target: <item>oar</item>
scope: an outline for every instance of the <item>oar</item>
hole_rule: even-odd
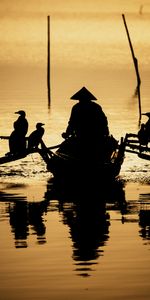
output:
[[[135,56],[132,44],[129,33],[125,18],[124,14],[122,14],[122,16],[125,27],[128,39],[131,52],[134,65],[136,73],[137,80],[136,95],[138,95],[139,109],[139,125],[140,127],[141,119],[141,96],[140,91],[141,79],[139,73],[138,65],[138,61],[136,57]]]
[[[45,150],[45,152],[47,152],[51,155],[53,155],[53,152],[50,150],[53,149],[58,148],[61,144],[56,145],[48,147],[47,147],[43,141],[42,139],[41,142],[41,149]]]
[[[57,145],[52,146],[46,148],[49,149],[49,150],[57,148],[61,146],[61,144],[59,144]]]

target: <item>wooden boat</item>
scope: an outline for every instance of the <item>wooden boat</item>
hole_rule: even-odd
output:
[[[62,144],[50,147],[46,146],[42,140],[40,148],[35,148],[29,151],[28,149],[20,154],[6,155],[0,158],[0,164],[4,164],[10,162],[24,158],[28,155],[32,153],[39,153],[39,154],[47,165],[47,170],[51,172],[55,177],[60,178],[65,177],[70,178],[79,178],[82,180],[88,174],[101,178],[101,180],[105,178],[105,179],[110,180],[115,179],[119,175],[120,171],[124,158],[124,153],[125,145],[122,137],[119,145],[117,142],[116,148],[112,150],[107,152],[110,152],[110,156],[105,158],[101,156],[97,159],[94,154],[89,153],[89,155],[77,156],[73,155],[67,151],[67,154],[63,149]],[[58,150],[53,150],[56,148]]]
[[[124,158],[124,153],[125,145],[122,137],[119,145],[117,142],[117,146],[109,152],[109,156],[105,155],[105,156],[101,155],[98,157],[91,153],[81,156],[64,150],[64,144],[62,143],[55,153],[54,152],[44,146],[42,151],[40,153],[47,165],[47,169],[55,175],[53,176],[62,178],[62,176],[68,178],[68,179],[73,178],[77,178],[83,180],[83,178],[90,176],[93,180],[97,177],[103,181],[103,179],[108,181],[113,180],[119,175]]]

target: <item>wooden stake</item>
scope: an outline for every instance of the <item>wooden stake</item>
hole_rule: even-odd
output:
[[[48,16],[47,19],[47,81],[48,97],[48,108],[50,108],[51,96],[50,81],[50,16]]]
[[[134,54],[134,52],[130,37],[128,29],[125,18],[124,14],[122,14],[122,16],[124,23],[128,39],[129,43],[132,56],[135,69],[136,72],[137,82],[136,92],[138,96],[139,104],[139,122],[140,124],[141,116],[141,102],[140,87],[141,81],[139,73],[138,65],[138,61]]]

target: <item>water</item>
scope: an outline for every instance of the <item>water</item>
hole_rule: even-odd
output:
[[[20,161],[0,166],[0,234],[1,238],[0,257],[0,299],[4,300],[31,299],[88,299],[149,299],[150,290],[149,285],[149,210],[150,202],[149,183],[150,167],[149,162],[140,159],[132,154],[127,153],[120,175],[123,185],[114,187],[108,192],[109,188],[93,190],[91,186],[81,192],[77,190],[62,190],[58,187],[53,191],[52,174],[48,173],[44,164],[38,155],[32,155]],[[111,133],[119,140],[128,132],[137,132],[139,115],[138,108],[138,99],[133,97],[136,86],[136,77],[129,46],[121,15],[125,14],[134,49],[139,62],[139,68],[142,81],[141,88],[142,112],[149,111],[149,51],[150,43],[149,28],[150,24],[149,11],[150,7],[148,3],[143,6],[143,13],[139,15],[140,1],[132,1],[126,2],[112,1],[112,5],[107,3],[87,1],[87,8],[84,7],[82,1],[77,1],[68,7],[65,1],[60,1],[58,6],[52,1],[35,1],[30,1],[30,6],[16,1],[14,6],[6,2],[1,4],[0,9],[1,20],[0,25],[0,88],[1,110],[0,135],[9,135],[12,130],[12,125],[16,117],[14,112],[20,109],[26,110],[29,125],[29,133],[34,129],[37,122],[45,122],[45,131],[44,140],[47,145],[55,145],[62,141],[61,134],[66,128],[71,108],[74,103],[70,98],[81,86],[86,86],[97,97],[107,116]],[[47,14],[51,14],[51,106],[49,111],[47,103],[46,68],[47,59],[46,46]],[[0,146],[1,156],[8,151],[7,141],[1,139]],[[106,212],[100,205],[107,200]],[[7,4],[7,15],[5,10]],[[143,117],[142,122],[147,119]]]

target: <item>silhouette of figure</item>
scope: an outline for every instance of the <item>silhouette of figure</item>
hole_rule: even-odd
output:
[[[141,145],[146,145],[147,147],[147,145],[150,140],[150,112],[146,112],[148,113],[144,113],[141,115],[146,115],[148,118],[148,120],[145,124],[143,123],[142,122],[141,127],[139,131],[138,130],[138,135],[139,141]]]
[[[146,112],[148,113],[143,113],[144,116],[145,114],[148,118],[148,120],[145,124],[145,126],[146,132],[148,137],[150,138],[150,112]]]
[[[45,232],[46,234],[46,229],[45,225],[43,221],[43,215],[46,211],[47,209],[47,205],[46,201],[36,202],[31,203],[27,201],[17,201],[10,207],[9,208],[9,212],[10,224],[12,228],[12,231],[14,235],[15,243],[15,247],[18,248],[24,248],[28,247],[27,239],[28,239],[30,233],[29,232],[29,227],[32,226],[32,230],[37,236],[37,240],[39,244],[44,244],[46,241]]]
[[[28,148],[30,149],[37,148],[41,142],[42,138],[43,135],[45,130],[44,129],[42,126],[45,124],[42,123],[37,123],[36,126],[36,130],[35,130],[29,135],[28,140]]]
[[[139,213],[139,222],[140,230],[139,232],[141,237],[145,240],[147,239],[149,242],[150,238],[150,210],[148,209],[141,209]]]
[[[138,132],[138,136],[140,144],[141,145],[147,145],[148,143],[147,132],[146,131],[145,124],[142,123],[141,126],[140,130]]]
[[[66,132],[62,133],[62,137],[66,139],[71,136],[76,138],[80,146],[80,150],[86,150],[92,151],[92,149],[100,149],[106,137],[108,137],[109,133],[107,118],[104,113],[100,105],[91,100],[98,100],[84,87],[75,94],[70,98],[74,100],[79,100],[79,102],[73,106],[67,128]]]
[[[9,138],[9,144],[10,154],[18,154],[24,152],[26,149],[26,141],[25,137],[27,133],[28,129],[28,122],[26,118],[26,114],[25,111],[21,110],[18,111],[14,113],[18,114],[20,114],[19,115],[18,119],[14,122],[13,127],[14,125],[14,130],[11,134]]]

